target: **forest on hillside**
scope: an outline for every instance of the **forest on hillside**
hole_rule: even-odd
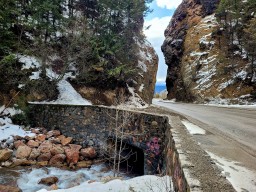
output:
[[[31,98],[30,93],[36,91],[45,95],[45,99],[52,99],[56,98],[57,93],[56,85],[67,72],[75,73],[76,77],[73,81],[74,84],[96,87],[103,89],[111,89],[120,86],[124,86],[130,77],[138,74],[137,61],[138,44],[144,41],[145,38],[141,31],[143,26],[143,17],[150,12],[148,5],[152,0],[81,0],[1,0],[0,5],[0,95],[0,105],[5,104],[13,97],[18,94],[20,95],[18,99],[23,103]],[[37,58],[40,62],[40,73],[39,78],[32,81],[28,77],[36,70],[31,68],[24,69],[24,64],[19,58],[23,56],[31,56]],[[49,79],[46,72],[49,67],[59,76],[53,79]]]
[[[225,36],[228,42],[228,55],[232,56],[235,51],[239,51],[242,55],[244,50],[246,51],[246,55],[251,64],[250,77],[251,80],[253,78],[253,74],[256,73],[256,0],[248,0],[244,1],[238,0],[221,0],[216,12],[216,16],[220,24],[215,36],[221,36]]]

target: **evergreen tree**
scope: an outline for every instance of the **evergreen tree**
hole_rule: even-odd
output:
[[[255,65],[256,57],[256,18],[252,18],[249,23],[244,30],[245,34],[245,39],[247,42],[246,47],[247,52],[248,50],[248,55],[251,61],[251,73],[253,74],[255,72],[256,64]]]

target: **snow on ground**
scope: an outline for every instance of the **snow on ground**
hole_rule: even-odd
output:
[[[72,77],[71,73],[66,73],[63,78],[59,81],[58,86],[59,93],[60,93],[57,100],[55,101],[31,102],[37,104],[61,104],[80,105],[91,105],[91,102],[83,98],[82,97],[72,86],[66,79],[69,77]],[[40,68],[41,64],[40,63],[36,58],[29,56],[18,55],[19,60],[24,63],[22,69],[38,68]],[[47,76],[51,79],[57,79],[61,76],[57,74],[50,68],[46,69]],[[31,76],[30,77],[31,80],[39,79],[39,76],[42,70],[38,69],[38,71],[33,72]]]
[[[210,156],[222,170],[222,172],[230,182],[233,186],[237,192],[254,191],[256,191],[256,173],[247,169],[244,167],[240,166],[238,162],[233,162],[221,157],[219,157],[212,153],[208,152],[207,152]]]
[[[195,134],[199,135],[203,135],[207,133],[206,132],[205,130],[190,122],[185,120],[182,120],[183,126],[184,124],[186,128],[189,132],[191,134],[195,135]]]
[[[207,103],[203,105],[207,105],[219,107],[223,107],[238,108],[255,109],[256,109],[256,102],[252,103],[254,102],[249,102],[245,100],[242,99],[246,99],[244,98],[249,97],[252,95],[244,95],[240,96],[236,101],[241,104],[231,104],[231,99],[223,99],[218,97],[214,98],[208,98],[211,100]]]
[[[13,124],[11,119],[9,117],[5,116],[0,118],[0,141],[4,140],[8,140],[5,142],[12,142],[13,140],[13,136],[17,135],[20,136],[24,137],[28,135],[29,136],[33,137],[35,135],[29,131],[25,131],[21,126],[15,125]],[[22,112],[20,110],[16,110],[12,108],[7,108],[6,110],[4,106],[3,106],[1,107],[0,108],[0,114],[4,109],[3,115],[7,115],[8,114],[12,115],[17,114]]]
[[[31,80],[35,80],[40,78],[40,76],[41,70],[33,72],[32,73],[31,77],[30,75],[29,78]]]
[[[144,103],[146,102],[142,100],[144,99],[140,99],[142,98],[136,93],[135,92],[133,87],[129,87],[127,84],[128,89],[131,94],[131,97],[130,95],[129,100],[122,104],[117,107],[122,108],[144,108],[148,107],[148,104]]]
[[[142,84],[141,85],[139,89],[139,92],[142,92],[145,86],[146,85]]]
[[[167,103],[175,103],[176,101],[176,99],[169,100],[165,100],[158,98],[153,98],[153,101]]]
[[[17,58],[18,58],[20,62],[24,63],[22,67],[22,71],[24,69],[39,68],[41,65],[35,57],[24,55],[19,55],[18,53]]]
[[[57,100],[53,101],[34,102],[30,102],[32,103],[37,104],[61,104],[78,105],[93,105],[89,101],[83,98],[82,97],[73,87],[67,80],[63,79],[58,83],[58,88],[59,92],[60,92]]]
[[[106,183],[100,182],[95,182],[91,183],[85,182],[78,186],[72,188],[55,190],[54,192],[109,192],[107,191],[116,192],[129,192],[133,191],[140,192],[144,192],[148,191],[153,192],[167,192],[172,191],[170,185],[171,187],[171,180],[169,176],[160,177],[151,175],[153,176],[145,175],[147,176],[136,177],[132,179],[126,180],[124,180],[116,179]],[[37,192],[47,192],[46,188],[41,190]]]

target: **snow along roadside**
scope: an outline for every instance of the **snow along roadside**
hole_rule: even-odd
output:
[[[232,185],[235,189],[238,192],[251,191],[256,191],[256,173],[247,169],[244,167],[240,166],[238,162],[234,162],[218,156],[210,152],[206,151],[214,161],[215,162],[217,166],[221,168],[222,172]]]
[[[78,186],[67,189],[61,189],[53,191],[55,192],[106,192],[110,191],[113,192],[132,192],[130,191],[143,192],[147,191],[156,192],[167,192],[172,191],[170,187],[171,185],[171,178],[168,176],[161,177],[150,175],[152,176],[146,175],[144,176],[138,177],[132,178],[134,179],[124,180],[116,179],[106,183],[99,182],[95,182],[91,183],[87,181]],[[47,192],[46,188],[38,191],[39,192]]]

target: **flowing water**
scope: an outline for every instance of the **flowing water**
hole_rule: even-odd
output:
[[[24,192],[35,192],[41,189],[49,189],[49,187],[45,185],[39,184],[38,183],[41,179],[52,176],[56,176],[59,180],[57,184],[59,189],[66,189],[71,187],[76,186],[84,182],[89,180],[100,181],[104,178],[109,176],[113,176],[113,172],[107,166],[102,164],[92,166],[90,169],[80,169],[76,171],[65,170],[57,168],[52,167],[36,168],[18,168],[12,169],[0,168],[0,184],[12,186],[17,186]],[[125,179],[132,178],[124,173],[123,173],[119,175]]]

